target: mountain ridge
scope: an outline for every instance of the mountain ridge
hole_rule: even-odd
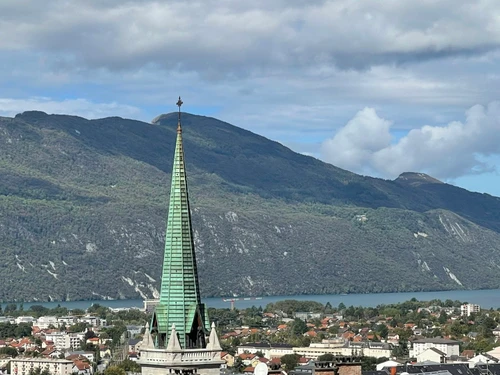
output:
[[[298,154],[277,142],[213,118],[183,113],[183,133],[201,287],[203,296],[263,295],[494,288],[500,287],[500,199],[420,177],[415,185],[416,173],[403,175],[414,180],[384,180],[354,174],[305,155]],[[28,111],[11,118],[0,118],[0,213],[0,246],[5,262],[0,268],[0,300],[119,298],[152,297],[158,293],[169,184],[178,113],[159,115],[154,124],[117,117],[89,120],[76,116],[50,115],[37,111]],[[12,291],[12,280],[23,286]]]

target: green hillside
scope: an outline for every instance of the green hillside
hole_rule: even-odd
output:
[[[212,118],[183,114],[185,148],[202,293],[207,296],[404,291],[467,288],[498,288],[500,284],[500,198],[474,193],[438,181],[422,174],[407,173],[392,181],[360,176],[292,151],[276,142]],[[158,292],[168,198],[169,181],[175,136],[176,114],[161,115],[151,124],[116,117],[96,120],[31,111],[9,118],[0,118],[0,251],[3,261],[0,265],[0,301],[152,297]]]

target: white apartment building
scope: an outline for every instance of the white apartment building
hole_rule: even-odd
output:
[[[81,340],[84,340],[84,333],[74,333],[58,332],[49,333],[45,334],[45,339],[48,341],[52,341],[56,349],[62,350],[65,349],[76,349],[80,348]]]
[[[55,348],[61,350],[70,348],[70,341],[69,334],[68,334],[64,332],[52,332],[54,333],[49,333],[45,334],[45,340],[53,342]]]
[[[64,325],[68,327],[75,324],[77,322],[77,318],[74,316],[62,316],[64,317],[60,317],[57,319],[59,324],[61,325],[65,324]]]
[[[469,316],[473,313],[477,313],[480,312],[480,305],[472,304],[465,304],[461,306],[461,315],[464,316]]]
[[[292,346],[285,344],[279,344],[257,343],[249,344],[242,345],[237,347],[237,355],[245,353],[249,353],[254,354],[259,352],[263,353],[264,357],[269,359],[276,358],[280,358],[285,355],[294,353]]]
[[[98,318],[100,317],[90,315],[86,315],[77,319],[78,322],[83,322],[88,324],[92,326],[93,327],[105,326],[107,322],[103,319]]]
[[[448,357],[454,355],[458,356],[460,354],[459,345],[459,341],[443,339],[441,338],[428,338],[424,339],[413,341],[413,347],[410,351],[410,357],[416,357],[428,349],[434,348],[444,353]]]
[[[51,326],[55,327],[59,327],[59,324],[57,320],[57,317],[53,316],[42,316],[37,319],[32,325],[37,326],[41,329],[47,329]]]
[[[15,319],[16,324],[25,323],[32,323],[36,321],[36,318],[35,318],[31,316],[20,316]]]
[[[70,333],[69,336],[70,348],[73,349],[79,349],[80,347],[81,341],[83,341],[85,337],[84,333]]]
[[[372,342],[367,341],[363,342],[351,342],[349,341],[345,342],[330,343],[316,343],[312,344],[308,347],[294,347],[293,350],[294,353],[307,358],[317,359],[320,356],[324,354],[331,354],[335,356],[368,356],[378,358],[386,357],[387,358],[391,357],[392,349],[391,345],[386,343]]]
[[[53,375],[71,375],[73,367],[73,362],[68,360],[58,359],[36,358],[16,358],[11,360],[11,374],[16,375],[29,375],[29,373],[39,367],[42,370],[46,369]]]

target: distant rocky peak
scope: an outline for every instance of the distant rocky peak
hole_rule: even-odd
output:
[[[399,175],[395,181],[402,183],[407,184],[414,186],[425,184],[443,184],[443,182],[439,180],[424,173],[410,172],[404,172]]]

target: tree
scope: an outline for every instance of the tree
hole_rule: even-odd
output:
[[[403,340],[399,340],[399,345],[394,347],[392,351],[392,355],[398,358],[406,358],[409,354],[408,345],[407,341]]]
[[[5,308],[5,314],[7,315],[12,313],[17,310],[17,304],[10,303],[12,304],[8,304]]]
[[[320,362],[334,361],[335,357],[333,354],[329,353],[322,354],[324,355],[319,356],[317,360]]]
[[[51,375],[50,371],[47,369],[46,368],[42,370],[40,367],[35,367],[37,368],[32,369],[29,371],[29,375]]]
[[[89,340],[88,339],[96,337],[96,336],[95,332],[91,330],[87,330],[85,333],[84,338],[85,336],[85,341]]]
[[[262,351],[258,351],[254,354],[260,358],[263,358],[264,357],[264,353],[263,355]]]
[[[325,305],[325,310],[323,311],[327,314],[329,314],[333,312],[333,308],[330,302],[327,302]]]
[[[122,361],[118,366],[127,372],[135,372],[137,373],[141,372],[141,369],[140,365],[136,363],[136,362],[129,359],[126,359]]]
[[[83,322],[80,322],[70,326],[67,331],[70,333],[77,333],[85,331],[87,327],[87,324]]]
[[[439,316],[438,322],[441,324],[445,324],[447,322],[448,318],[448,316],[445,311],[441,311],[440,315]]]
[[[389,331],[386,325],[384,324],[379,324],[377,328],[377,332],[379,333],[379,336],[385,339],[387,338]]]
[[[5,354],[12,357],[16,357],[18,355],[18,351],[15,348],[11,347],[2,347],[4,348],[0,348],[0,354]]]
[[[295,354],[287,354],[281,357],[281,362],[287,371],[287,372],[294,369],[296,367],[297,367],[300,356],[301,355]]]
[[[77,316],[81,315],[81,316],[85,315],[85,311],[81,309],[72,309],[71,312],[72,315]]]
[[[109,366],[104,372],[104,375],[126,375],[126,371],[122,368],[118,366],[114,365],[111,365],[113,366]]]
[[[244,365],[242,359],[238,356],[236,356],[234,362],[233,367],[236,371],[240,372]]]
[[[302,320],[298,318],[295,318],[292,324],[292,333],[297,336],[299,335],[303,335],[307,330],[308,328],[305,322]]]

